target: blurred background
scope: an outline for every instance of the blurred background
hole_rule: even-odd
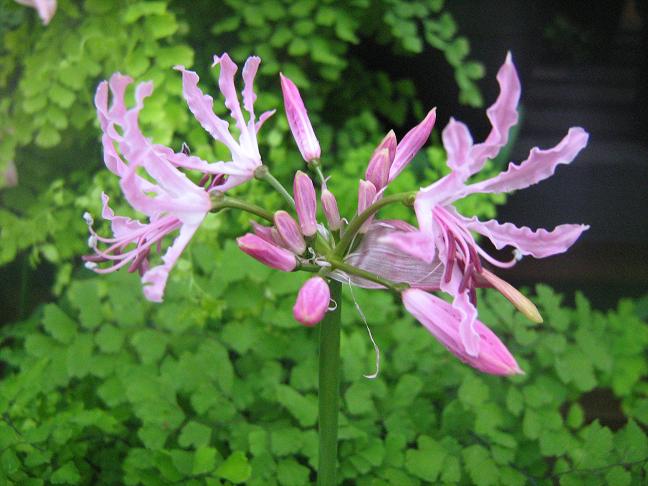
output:
[[[11,0],[0,0],[0,472],[6,484],[308,484],[316,469],[316,334],[293,322],[290,309],[301,281],[292,275],[271,273],[239,252],[232,239],[250,229],[246,218],[232,213],[210,215],[173,272],[164,305],[145,303],[137,276],[122,272],[99,278],[84,268],[80,257],[88,252],[84,211],[94,214],[100,233],[110,230],[99,221],[101,191],[109,193],[117,214],[135,215],[119,195],[117,180],[105,169],[93,101],[96,84],[118,71],[156,86],[140,118],[144,134],[178,151],[184,142],[204,160],[227,160],[228,152],[213,142],[187,110],[175,65],[182,64],[199,73],[202,89],[214,96],[216,113],[224,117],[211,56],[227,51],[240,66],[249,54],[262,57],[255,111],[278,108],[259,135],[263,160],[286,185],[303,164],[283,116],[278,74],[283,72],[299,85],[332,176],[330,184],[345,215],[355,212],[357,183],[377,142],[393,127],[400,139],[433,106],[438,107],[436,127],[427,146],[392,186],[394,192],[426,185],[447,172],[439,134],[451,116],[468,124],[476,141],[490,131],[485,111],[499,94],[495,74],[510,50],[522,81],[521,117],[508,146],[483,170],[486,177],[526,158],[531,147],[554,147],[572,125],[588,130],[591,142],[570,166],[560,166],[551,179],[509,196],[475,196],[462,203],[462,212],[536,228],[583,222],[592,228],[565,254],[542,260],[527,259],[498,275],[526,291],[544,315],[545,325],[534,328],[491,291],[481,295],[480,318],[501,336],[528,374],[508,381],[476,374],[455,360],[403,311],[397,297],[381,293],[345,293],[340,467],[343,484],[373,485],[464,484],[644,484],[648,473],[647,289],[648,267],[648,2],[641,0],[598,1],[440,0],[274,0],[226,1],[59,0],[46,26],[36,10]],[[373,368],[374,353],[353,302],[361,304],[383,353],[383,373],[371,383],[360,376]],[[267,208],[278,208],[281,200],[254,180],[237,194]],[[410,212],[398,208],[388,215],[413,219]]]

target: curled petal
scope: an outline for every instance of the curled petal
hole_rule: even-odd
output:
[[[254,111],[254,104],[256,100],[256,95],[254,91],[254,82],[261,60],[258,56],[252,56],[247,59],[242,72],[244,83],[243,96],[244,108],[249,113],[252,120],[255,118]]]
[[[580,235],[590,227],[586,225],[569,224],[559,225],[551,231],[540,229],[534,231],[527,227],[518,227],[510,223],[501,224],[494,220],[481,222],[475,218],[469,219],[465,218],[466,227],[489,238],[497,249],[501,249],[508,245],[516,248],[524,255],[531,255],[537,258],[542,258],[565,252],[580,236]]]
[[[299,292],[293,310],[294,319],[306,326],[313,326],[322,320],[329,306],[330,300],[330,290],[325,280],[321,277],[315,276],[306,281]]]
[[[389,181],[391,181],[400,174],[405,167],[409,164],[428,139],[435,122],[436,116],[436,108],[429,111],[425,118],[416,126],[409,131],[398,144],[393,163],[390,168]]]
[[[442,137],[443,145],[447,153],[447,165],[454,171],[459,171],[465,174],[466,180],[472,173],[469,166],[470,162],[470,155],[473,144],[472,137],[466,125],[451,118],[448,124],[444,129],[442,133]]]
[[[44,25],[48,25],[51,20],[55,14],[57,6],[57,0],[16,0],[16,2],[21,4],[35,8]]]
[[[296,85],[288,78],[280,73],[282,90],[284,101],[285,111],[291,131],[303,158],[307,162],[311,162],[320,158],[321,154],[320,146],[314,132],[307,112],[298,89]]]
[[[487,111],[487,115],[492,125],[492,129],[487,138],[483,143],[475,145],[472,155],[474,164],[471,168],[472,173],[478,172],[487,160],[496,156],[502,147],[506,146],[510,128],[517,123],[518,119],[517,107],[521,92],[520,80],[512,60],[512,54],[508,52],[504,63],[498,72],[497,79],[500,89],[500,93],[496,101]]]
[[[569,164],[587,144],[589,135],[581,127],[575,127],[569,129],[567,134],[560,143],[551,149],[543,150],[533,147],[527,160],[518,165],[511,163],[506,171],[490,179],[472,185],[467,188],[470,192],[486,192],[490,193],[507,192],[526,188],[543,180],[554,174],[556,167],[560,164]]]
[[[483,372],[495,375],[510,375],[522,373],[515,359],[501,341],[491,330],[478,320],[474,320],[474,328],[480,339],[481,343],[480,349],[477,355],[468,354],[463,346],[459,330],[462,317],[457,309],[446,302],[419,289],[408,289],[402,293],[403,302],[407,311],[411,314],[422,324],[452,353],[465,363]]]

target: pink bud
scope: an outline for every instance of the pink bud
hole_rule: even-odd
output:
[[[293,190],[295,202],[295,206],[301,230],[304,235],[308,237],[312,236],[316,233],[317,229],[316,212],[317,208],[316,195],[312,181],[308,175],[301,171],[297,171],[294,180]]]
[[[387,185],[391,163],[389,156],[389,150],[386,148],[381,148],[376,150],[371,158],[366,171],[366,179],[372,183],[378,191]]]
[[[318,140],[315,135],[305,107],[297,87],[291,80],[282,74],[280,74],[283,95],[286,114],[291,131],[303,158],[307,162],[311,162],[320,158],[321,152]]]
[[[397,148],[397,139],[395,134],[393,130],[390,130],[383,139],[377,147],[374,152],[375,153],[381,149],[386,148],[389,153],[389,157],[390,165],[394,161],[395,155]]]
[[[435,122],[436,116],[436,109],[432,109],[420,123],[409,131],[398,144],[393,163],[390,169],[389,181],[392,181],[412,160],[428,139]]]
[[[340,229],[342,222],[340,216],[336,199],[334,195],[323,184],[321,192],[321,200],[323,211],[328,223],[329,227],[332,231],[336,231]]]
[[[249,233],[236,239],[240,249],[262,263],[274,269],[285,271],[292,271],[296,267],[297,262],[294,254],[287,250],[274,245],[254,234]]]
[[[285,244],[287,248],[297,255],[301,255],[306,249],[306,244],[297,224],[290,214],[282,210],[276,212],[274,216],[275,227]]]
[[[299,322],[307,326],[313,326],[322,320],[329,307],[330,297],[330,290],[325,280],[321,277],[315,276],[306,281],[299,291],[293,310],[294,318]]]
[[[266,241],[270,243],[275,244],[276,240],[273,237],[273,233],[272,230],[274,229],[260,224],[253,220],[250,221],[254,234]]]
[[[474,321],[474,329],[479,334],[480,340],[479,353],[474,357],[467,353],[461,339],[459,330],[462,317],[459,311],[450,304],[422,290],[410,288],[402,292],[402,299],[406,309],[422,324],[452,353],[465,363],[483,372],[496,375],[523,374],[516,361],[501,341],[491,330],[478,320]]]
[[[360,180],[358,198],[358,214],[362,213],[366,209],[373,203],[376,195],[376,187],[371,181]]]

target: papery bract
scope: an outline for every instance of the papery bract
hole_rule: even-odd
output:
[[[497,375],[510,375],[523,373],[516,361],[506,347],[490,329],[478,320],[474,320],[474,329],[480,338],[481,344],[479,352],[475,355],[466,352],[460,329],[463,317],[456,308],[444,301],[422,290],[413,288],[403,291],[402,297],[405,308],[422,324],[452,353],[462,361],[475,368],[486,373]]]
[[[299,291],[293,310],[294,318],[299,322],[307,326],[312,326],[320,322],[323,318],[328,309],[330,301],[330,291],[327,283],[322,277],[316,276],[306,281]]]
[[[296,256],[290,251],[274,244],[255,234],[249,233],[241,237],[237,238],[237,242],[240,249],[247,254],[269,267],[279,270],[288,272],[294,270],[297,264]]]
[[[319,142],[314,132],[306,109],[303,102],[297,86],[288,78],[282,74],[280,74],[285,110],[290,128],[299,150],[303,158],[307,162],[312,162],[319,159],[321,155],[321,151]]]

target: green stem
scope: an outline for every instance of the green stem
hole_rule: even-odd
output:
[[[319,371],[319,455],[318,486],[336,486],[337,438],[338,430],[340,355],[340,320],[342,303],[341,296],[341,283],[332,280],[328,283],[331,291],[331,297],[337,304],[336,309],[327,313],[320,326]]]
[[[394,282],[371,272],[369,272],[337,260],[329,260],[334,269],[338,269],[348,274],[354,275],[379,284],[387,288],[396,292],[401,292],[409,287],[407,284]]]
[[[345,229],[342,237],[335,250],[335,256],[342,258],[345,254],[352,242],[356,234],[367,220],[380,209],[390,204],[399,203],[407,203],[417,193],[413,192],[405,192],[396,194],[382,198],[367,208],[360,214],[354,217]]]
[[[295,203],[293,198],[283,185],[273,176],[267,167],[262,165],[255,170],[255,178],[268,182],[284,199],[293,209],[295,207]]]
[[[318,181],[322,187],[325,183],[325,178],[321,169],[321,167],[318,163],[313,166],[313,170],[314,170],[318,178]]]
[[[216,212],[220,210],[229,208],[242,210],[260,217],[272,223],[273,223],[273,214],[258,206],[232,197],[224,196],[217,196],[212,199],[212,212]]]

